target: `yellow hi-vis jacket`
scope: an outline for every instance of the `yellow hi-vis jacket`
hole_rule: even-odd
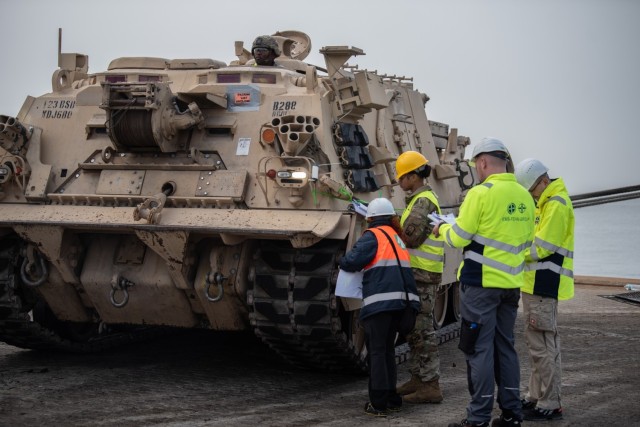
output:
[[[550,297],[560,300],[571,299],[574,295],[573,261],[574,241],[574,227],[575,223],[573,207],[568,192],[562,179],[558,177],[550,183],[541,194],[536,208],[535,237],[534,242],[527,254],[526,262],[525,281],[522,291],[526,293]]]
[[[516,180],[514,175],[509,173],[492,174],[481,184],[470,189],[462,204],[455,224],[441,224],[439,231],[449,246],[463,248],[463,259],[458,275],[460,282],[467,285],[489,288],[521,288],[524,282],[525,255],[532,243],[534,235],[534,222],[535,206],[533,198]]]
[[[444,241],[442,237],[437,238],[431,232],[422,244],[416,248],[408,248],[410,256],[410,263],[411,267],[436,273],[442,273],[444,260]],[[424,197],[428,199],[436,207],[437,213],[441,213],[437,198],[432,191],[426,190],[414,195],[409,204],[404,211],[401,217],[401,223],[403,226],[406,219],[407,219],[414,205],[419,198]],[[431,212],[425,213],[430,214]]]

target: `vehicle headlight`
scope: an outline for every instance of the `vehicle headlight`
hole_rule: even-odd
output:
[[[0,165],[0,183],[4,183],[8,181],[11,177],[12,176],[12,172],[10,168],[6,165],[2,165],[1,167]]]

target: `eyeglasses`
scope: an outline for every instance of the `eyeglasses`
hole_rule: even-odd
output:
[[[263,48],[257,47],[259,48],[254,48],[253,51],[255,53],[263,54],[267,54],[271,51],[270,50],[269,48]]]

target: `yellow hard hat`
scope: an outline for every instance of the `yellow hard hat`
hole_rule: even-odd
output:
[[[422,166],[427,164],[428,162],[424,155],[416,151],[407,151],[399,155],[396,161],[396,180],[398,180],[404,175],[410,172],[414,171]]]

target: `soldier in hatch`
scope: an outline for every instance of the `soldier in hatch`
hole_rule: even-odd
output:
[[[275,60],[281,53],[280,47],[274,37],[267,35],[263,35],[256,38],[253,43],[251,52],[255,60],[255,66],[275,66]]]

